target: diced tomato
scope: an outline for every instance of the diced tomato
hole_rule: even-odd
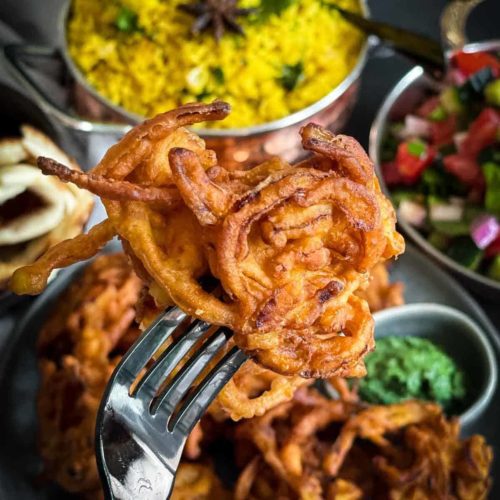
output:
[[[440,100],[439,96],[432,96],[421,104],[419,108],[416,111],[416,115],[421,117],[426,118],[440,105]]]
[[[469,127],[467,134],[460,147],[460,153],[476,158],[478,153],[495,142],[500,128],[500,113],[492,108],[485,108]]]
[[[404,182],[408,184],[412,184],[418,180],[425,169],[430,166],[436,156],[436,151],[428,145],[425,145],[425,149],[423,153],[417,156],[410,152],[408,146],[408,141],[399,144],[396,159],[397,168]]]
[[[485,52],[465,53],[467,52],[459,52],[454,56],[453,61],[458,68],[467,76],[469,76],[488,66],[491,68],[497,78],[500,74],[500,61],[492,54]]]
[[[449,172],[456,176],[462,183],[475,187],[480,187],[484,185],[484,177],[479,165],[475,159],[461,154],[454,154],[444,157],[443,160],[444,168]]]
[[[495,257],[495,256],[500,254],[500,237],[499,235],[485,250],[485,256],[486,258],[490,258]]]
[[[399,185],[404,183],[404,180],[399,171],[395,162],[393,161],[382,164],[382,174],[387,186],[394,186]]]
[[[436,122],[431,122],[431,136],[432,142],[434,146],[439,147],[444,145],[449,144],[453,141],[453,137],[456,131],[457,127],[457,120],[455,115],[451,115],[444,120]]]

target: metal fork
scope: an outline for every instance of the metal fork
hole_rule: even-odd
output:
[[[200,382],[189,392],[194,383],[208,363],[224,347],[232,332],[226,328],[220,328],[210,334],[211,325],[198,320],[191,323],[187,331],[171,344],[145,372],[137,384],[133,385],[158,350],[177,329],[187,321],[187,315],[178,308],[171,308],[156,320],[139,338],[122,359],[109,381],[97,416],[96,433],[96,452],[98,466],[106,497],[113,500],[164,500],[170,497],[176,472],[187,437],[214,398],[247,358],[241,350],[235,347],[230,350]],[[167,378],[196,343],[207,336],[206,341],[187,361],[177,374],[164,386]]]

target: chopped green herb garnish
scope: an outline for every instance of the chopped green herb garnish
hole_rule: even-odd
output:
[[[429,340],[421,337],[405,337],[390,336],[377,339],[377,349],[366,357],[366,363],[368,375],[360,381],[359,388],[361,399],[370,403],[379,404],[391,404],[410,399],[419,399],[436,402],[443,406],[447,412],[454,413],[460,409],[467,394],[467,386],[464,373],[452,358],[440,347]]]
[[[280,81],[282,85],[287,91],[291,91],[295,89],[300,82],[304,79],[303,66],[303,62],[299,62],[295,65],[291,65],[285,64],[282,68],[282,74],[280,78]]]
[[[483,174],[486,182],[485,205],[486,210],[500,215],[500,164],[489,162],[482,165]]]
[[[445,109],[442,105],[440,105],[435,108],[428,116],[429,119],[436,122],[442,121],[446,119],[448,115]]]
[[[138,26],[138,18],[137,14],[125,6],[121,6],[115,20],[115,25],[117,29],[125,33],[131,33],[139,31]]]
[[[450,144],[445,144],[441,146],[438,150],[440,154],[442,157],[450,155],[457,153],[457,149],[455,144],[453,143],[448,143]]]
[[[391,198],[395,206],[399,206],[402,201],[408,200],[418,202],[423,202],[424,200],[422,195],[414,191],[402,189],[398,189],[391,193]]]
[[[448,247],[449,243],[449,237],[446,235],[438,231],[434,231],[429,234],[427,240],[431,245],[439,250],[444,251]]]
[[[196,95],[196,98],[198,102],[203,101],[207,98],[211,96],[211,93],[206,89],[203,90],[203,91]]]
[[[442,167],[441,162],[435,162],[432,166],[426,169],[422,174],[419,189],[423,194],[441,197],[446,199],[450,196],[457,195],[464,195],[467,191],[467,187],[460,182],[456,176],[448,172]]]
[[[386,162],[391,161],[396,157],[397,149],[399,144],[399,140],[395,136],[391,134],[386,134],[383,141],[381,151],[381,158],[382,162]]]
[[[496,163],[500,165],[500,148],[496,146],[492,146],[482,150],[479,154],[477,160],[480,165],[490,162]]]
[[[261,20],[265,20],[272,15],[279,15],[285,10],[291,6],[296,0],[261,0],[259,11],[259,16]]]
[[[420,158],[426,151],[427,147],[426,143],[423,141],[419,139],[415,139],[407,143],[408,151],[411,155],[412,155]]]
[[[482,259],[483,253],[469,236],[462,236],[455,239],[448,250],[448,256],[458,263],[471,270],[477,270]]]
[[[487,272],[487,276],[495,280],[500,281],[500,255],[496,255],[488,268]]]
[[[225,77],[224,72],[222,68],[217,66],[218,67],[214,67],[210,68],[211,73],[215,80],[218,85],[223,85],[225,82]]]

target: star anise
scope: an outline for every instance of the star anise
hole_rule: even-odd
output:
[[[238,17],[248,15],[257,10],[252,8],[239,8],[237,5],[238,0],[200,0],[193,3],[178,5],[179,9],[195,17],[196,19],[191,28],[192,33],[196,35],[212,27],[214,33],[215,39],[219,42],[223,36],[226,29],[243,35],[244,31],[237,21]]]

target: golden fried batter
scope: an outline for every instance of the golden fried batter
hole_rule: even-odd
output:
[[[94,432],[96,415],[105,386],[119,358],[137,337],[138,329],[134,321],[136,304],[141,284],[133,272],[124,254],[100,256],[90,265],[64,296],[41,331],[38,343],[39,366],[41,374],[41,385],[38,402],[39,424],[39,448],[45,464],[46,474],[68,491],[78,493],[92,491],[100,487],[94,456]]]
[[[41,331],[38,343],[38,351],[41,382],[38,405],[40,423],[39,444],[47,475],[68,491],[81,494],[88,494],[88,498],[97,498],[100,485],[94,457],[94,432],[96,415],[105,386],[115,366],[140,332],[135,320],[135,307],[141,293],[142,282],[134,273],[127,257],[123,253],[97,257],[64,295]],[[296,387],[306,384],[307,380],[297,377],[291,380],[262,368],[250,361],[213,404],[210,413],[222,421],[230,416],[236,419],[264,413],[267,409],[291,398]],[[209,429],[207,437],[212,439],[216,433],[208,418],[204,420],[203,427],[199,424],[188,439],[184,455],[190,459],[199,459],[206,423]],[[182,470],[193,473],[179,477],[193,477],[196,467],[185,466]],[[207,469],[204,465],[199,470],[201,486],[202,480]],[[190,486],[186,484],[178,495],[190,493]]]
[[[231,497],[230,493],[224,489],[220,481],[213,470],[211,466],[202,464],[183,462],[178,468],[173,492],[171,496],[171,500],[229,500]]]
[[[370,271],[370,281],[356,293],[359,297],[366,300],[372,313],[388,308],[398,306],[404,304],[404,285],[400,282],[390,283],[388,270],[385,264],[379,263]]]
[[[217,101],[211,104],[191,104],[158,116],[137,126],[106,154],[102,161],[88,174],[75,174],[48,159],[39,159],[43,171],[91,190],[103,198],[109,219],[85,237],[67,242],[52,250],[36,264],[15,273],[10,287],[18,293],[39,293],[52,269],[88,256],[116,233],[159,308],[174,303],[191,315],[216,325],[226,325],[235,331],[234,342],[262,366],[282,375],[303,377],[362,376],[365,372],[363,356],[373,348],[373,323],[366,300],[355,293],[365,283],[375,265],[401,253],[404,247],[402,238],[395,230],[395,213],[390,203],[380,190],[371,161],[358,143],[350,137],[336,136],[312,123],[301,130],[303,147],[314,155],[294,167],[276,158],[250,170],[230,171],[217,164],[215,155],[206,149],[201,139],[183,127],[201,121],[223,118],[229,113],[229,105]],[[207,277],[216,278],[221,284],[222,294],[205,288],[202,283]],[[288,395],[296,383],[288,383]]]
[[[244,465],[235,489],[235,500],[259,500],[275,498],[313,500],[352,500],[364,498],[411,499],[447,498],[465,500],[486,499],[491,482],[489,472],[492,460],[492,450],[479,435],[460,441],[458,420],[447,420],[438,405],[416,401],[384,406],[371,406],[339,400],[329,401],[310,390],[300,389],[296,394],[294,400],[276,407],[264,415],[242,423],[237,430],[237,450],[243,458]]]

